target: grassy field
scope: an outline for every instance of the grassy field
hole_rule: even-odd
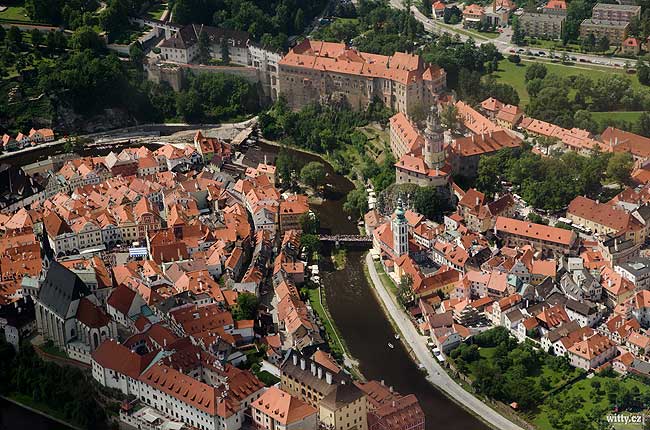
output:
[[[624,121],[634,123],[636,123],[643,111],[632,111],[628,112],[592,112],[591,115],[593,119],[597,122],[601,124],[607,124],[607,120]]]
[[[2,19],[9,20],[27,22],[31,22],[30,18],[27,15],[24,6],[8,6],[6,10],[0,13],[0,20]]]
[[[161,19],[163,14],[167,7],[167,4],[159,3],[158,3],[148,10],[147,15],[152,19],[160,20]]]
[[[582,75],[587,76],[594,80],[604,77],[613,73],[623,75],[629,78],[633,88],[642,88],[635,74],[627,74],[623,71],[609,68],[588,67],[576,65],[564,65],[556,63],[550,63],[544,62],[549,73],[563,76]],[[532,61],[522,61],[518,66],[504,58],[499,64],[499,70],[493,74],[500,81],[511,85],[518,91],[520,98],[520,106],[524,107],[530,101],[529,96],[526,90],[525,75],[527,67]]]

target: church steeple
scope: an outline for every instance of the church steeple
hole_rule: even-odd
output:
[[[392,222],[393,244],[393,250],[396,256],[400,256],[408,253],[408,224],[405,215],[402,199],[399,197]]]

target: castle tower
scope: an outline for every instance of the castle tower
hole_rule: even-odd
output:
[[[392,220],[393,248],[395,255],[400,256],[408,253],[408,224],[405,215],[402,199],[398,198],[397,206],[394,213],[394,219]]]
[[[424,134],[425,140],[424,151],[424,160],[426,165],[431,169],[438,169],[443,167],[445,163],[444,140],[444,133],[439,121],[437,109],[434,104],[427,118],[427,124]]]

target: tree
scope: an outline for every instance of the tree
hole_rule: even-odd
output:
[[[221,53],[221,61],[225,64],[229,64],[231,60],[230,55],[229,44],[227,38],[223,37],[221,41],[221,47],[220,45]]]
[[[254,319],[256,315],[259,302],[257,296],[251,293],[243,292],[238,295],[236,308],[233,313],[233,317],[237,320],[247,320]]]
[[[440,113],[440,117],[441,125],[445,128],[449,130],[453,133],[459,129],[460,121],[457,107],[452,104],[448,104],[443,107]]]
[[[638,61],[636,66],[637,74],[638,81],[642,84],[647,86],[650,85],[650,66],[646,63],[643,61]]]
[[[210,42],[209,37],[206,31],[201,31],[199,35],[197,60],[202,64],[208,64],[211,58],[210,53]]]
[[[617,152],[610,157],[607,166],[607,176],[622,187],[628,183],[629,183],[631,173],[634,163],[633,157],[628,153]]]
[[[525,40],[525,35],[523,29],[522,29],[517,16],[513,16],[512,19],[512,25],[511,23],[512,31],[511,42],[516,45],[523,45]]]
[[[516,64],[520,64],[521,60],[521,58],[519,55],[515,54],[510,54],[508,57],[508,59],[511,63]]]
[[[423,215],[428,219],[437,221],[441,220],[445,206],[438,195],[436,187],[419,187],[414,194],[413,199],[413,205],[416,211]]]
[[[304,16],[304,11],[300,8],[299,7],[296,11],[294,18],[293,26],[294,30],[293,34],[298,34],[303,30],[305,17]]]
[[[90,27],[83,26],[74,31],[70,39],[70,44],[73,49],[77,51],[82,51],[88,49],[96,53],[102,52],[105,48],[104,41],[100,37],[95,30]]]
[[[300,223],[303,234],[317,234],[320,228],[320,222],[319,218],[314,212],[308,212],[301,215],[299,219],[299,223]]]
[[[602,37],[598,39],[597,47],[598,51],[603,52],[607,51],[608,50],[610,46],[610,42],[607,36],[603,35]]]
[[[348,193],[343,208],[347,213],[356,217],[360,217],[364,215],[368,210],[368,197],[364,188],[360,187]]]
[[[404,275],[401,279],[397,287],[397,298],[400,304],[405,308],[410,303],[414,300],[414,296],[412,288],[413,284],[413,278],[409,275]]]
[[[581,47],[584,52],[590,52],[594,50],[597,42],[595,37],[593,33],[589,33],[588,37],[583,38],[582,42]]]
[[[541,63],[532,63],[527,67],[525,75],[525,80],[526,82],[530,81],[534,79],[544,79],[547,74],[547,69],[545,65]]]
[[[598,124],[592,117],[591,112],[584,110],[577,110],[574,115],[574,127],[580,128],[588,130],[592,132],[596,132],[598,128]]]
[[[650,137],[650,114],[647,112],[643,112],[634,128],[635,132],[646,137]]]
[[[137,41],[131,45],[129,49],[129,56],[131,61],[138,69],[142,69],[143,64],[146,57],[141,44],[139,41]]]
[[[318,236],[314,234],[301,234],[301,247],[304,248],[306,255],[310,258],[314,253],[318,254],[320,252],[321,244],[320,240]]]
[[[20,29],[15,26],[11,26],[7,32],[6,40],[8,45],[12,50],[16,51],[20,49],[22,45],[23,41],[22,33]]]
[[[307,163],[301,170],[300,175],[301,181],[315,190],[319,187],[324,183],[326,174],[324,166],[322,163],[315,161]]]
[[[176,102],[176,109],[179,115],[180,115],[186,120],[191,121],[198,120],[202,116],[203,112],[201,104],[201,100],[197,92],[192,89],[188,91],[179,93]]]
[[[37,29],[32,29],[30,32],[31,39],[32,45],[34,48],[38,48],[43,44],[44,40],[43,34]]]

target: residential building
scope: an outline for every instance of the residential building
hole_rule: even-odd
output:
[[[580,37],[583,38],[587,37],[592,33],[596,39],[599,39],[606,36],[612,45],[620,45],[626,38],[629,25],[629,22],[623,21],[615,21],[590,18],[582,21],[580,28]]]
[[[274,386],[268,389],[256,400],[252,404],[252,414],[253,422],[257,429],[280,430],[318,430],[318,413],[317,409],[281,390]]]
[[[548,226],[504,217],[497,217],[494,229],[495,235],[503,240],[507,246],[523,246],[529,244],[535,248],[546,252],[562,254],[568,254],[575,253],[578,242],[577,234],[573,231]]]
[[[612,359],[617,355],[617,345],[610,339],[600,334],[595,334],[587,339],[577,342],[567,350],[570,360],[572,366],[588,371],[598,368]]]
[[[629,22],[634,18],[640,19],[641,13],[641,6],[635,5],[612,4],[602,3],[596,3],[592,10],[592,19],[596,20],[600,20],[622,22]]]
[[[553,14],[547,13],[545,8],[544,13],[532,12],[524,12],[519,18],[519,22],[522,29],[525,34],[531,37],[536,37],[550,39],[559,39],[562,33],[562,29],[566,18],[565,14]]]
[[[650,290],[650,259],[641,257],[638,257],[619,264],[614,267],[614,271],[632,283],[636,290]]]
[[[567,3],[563,0],[550,0],[543,8],[543,13],[546,14],[555,15],[566,16],[567,12]]]
[[[368,430],[368,424],[367,420],[368,414],[367,400],[364,392],[351,382],[343,380],[340,384],[336,384],[332,390],[325,396],[321,400],[319,404],[319,417],[322,427],[341,430],[349,429],[354,430]]]

